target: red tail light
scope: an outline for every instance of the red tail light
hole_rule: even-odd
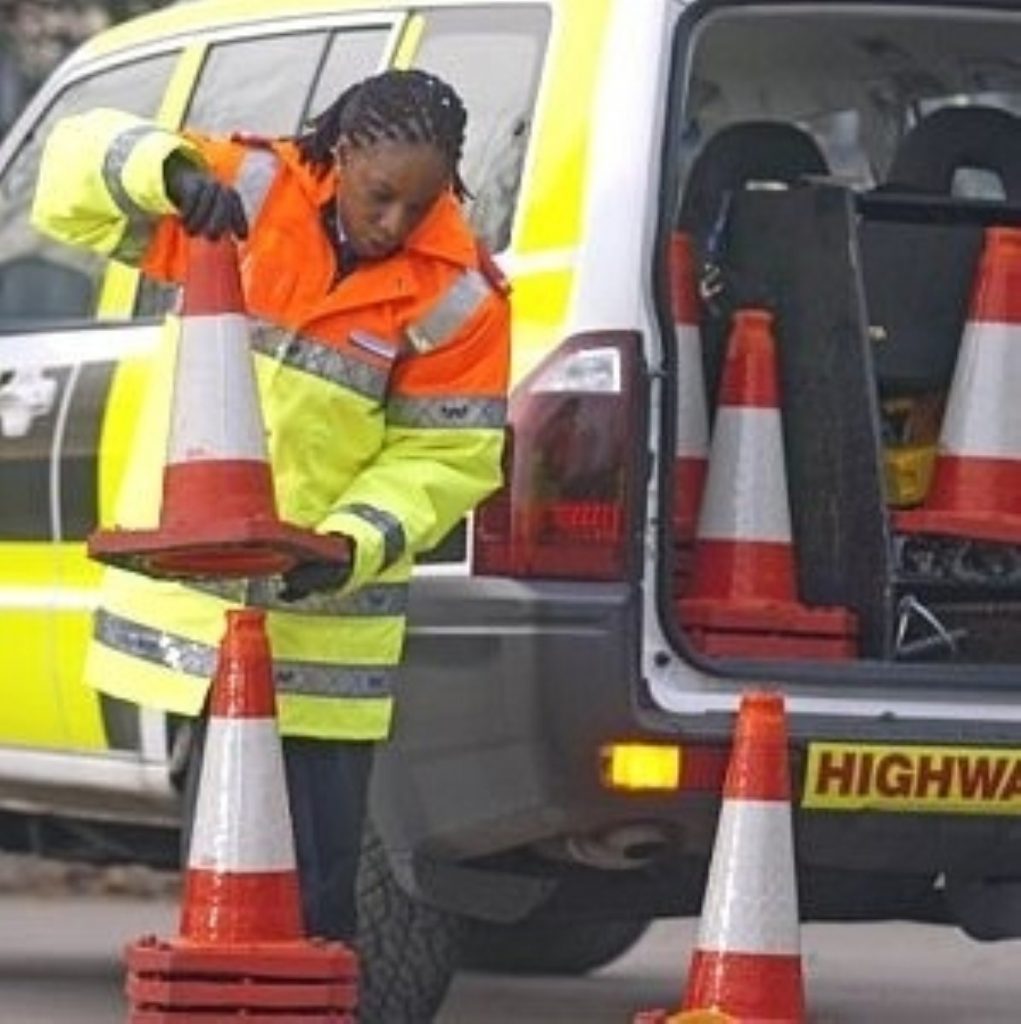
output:
[[[563,343],[517,387],[511,397],[504,487],[479,507],[475,517],[474,566],[475,574],[598,580],[621,580],[629,575],[635,521],[636,489],[639,485],[640,418],[639,391],[640,354],[638,336],[629,332],[581,334]]]

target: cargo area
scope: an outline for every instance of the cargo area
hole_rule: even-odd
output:
[[[663,262],[674,327],[677,394],[664,424],[676,457],[667,489],[671,624],[688,657],[890,667],[891,677],[908,665],[924,665],[926,683],[958,684],[966,679],[1010,689],[1021,652],[1021,78],[1014,57],[1021,43],[1021,21],[1012,14],[926,6],[924,13],[873,4],[766,9],[753,4],[712,14],[680,37],[675,94],[678,200]]]

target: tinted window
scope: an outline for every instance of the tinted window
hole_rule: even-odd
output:
[[[246,130],[268,135],[291,135],[298,128],[312,84],[324,55],[327,37],[323,31],[251,38],[211,46],[185,120],[189,127],[212,134]]]
[[[211,46],[186,118],[188,126],[211,134],[245,130],[272,137],[296,134],[306,117],[330,103],[344,88],[379,69],[388,30],[368,28],[332,32],[321,31],[245,39]]]
[[[509,242],[515,205],[531,126],[535,98],[549,27],[549,16],[545,7],[481,8],[437,10],[428,13],[425,31],[414,64],[449,80],[463,98],[469,113],[467,138],[462,164],[462,176],[475,197],[468,208],[474,227],[495,252],[505,248]]]
[[[23,143],[0,176],[0,328],[58,319],[87,317],[94,311],[98,289],[106,262],[100,255],[69,247],[41,236],[30,224],[29,216],[43,144],[57,119],[105,105],[150,118],[155,114],[177,54],[168,54],[119,66],[70,84],[56,99]]]
[[[381,70],[382,58],[389,31],[386,27],[339,31],[333,35],[309,108],[309,114],[314,116],[335,100],[341,92],[356,82]]]

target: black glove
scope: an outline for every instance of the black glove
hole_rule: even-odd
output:
[[[282,574],[283,586],[278,595],[281,601],[291,602],[303,599],[317,592],[331,592],[339,589],[345,584],[350,576],[352,567],[351,561],[342,563],[332,562],[309,561],[300,563]]]
[[[209,173],[179,154],[172,154],[164,163],[164,181],[167,194],[177,209],[186,232],[190,235],[199,235],[215,241],[229,231],[237,238],[248,238],[248,224],[241,198],[234,189],[218,181]]]

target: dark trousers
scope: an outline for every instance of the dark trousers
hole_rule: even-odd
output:
[[[333,940],[353,941],[357,932],[356,883],[362,834],[364,826],[374,743],[364,742],[282,737],[282,747],[293,828],[306,934]],[[185,817],[182,833],[182,863],[187,864],[192,818],[196,802],[205,742],[206,717],[193,720],[194,742],[183,791]]]

